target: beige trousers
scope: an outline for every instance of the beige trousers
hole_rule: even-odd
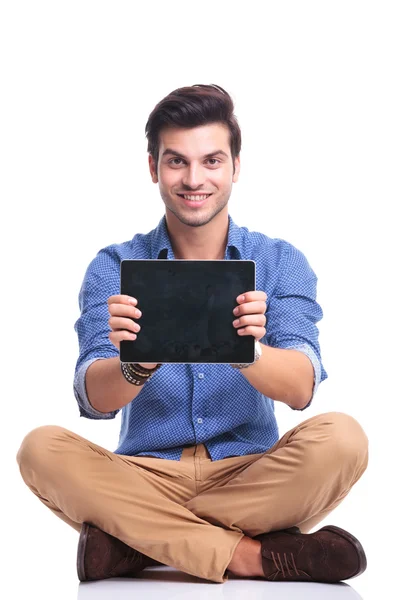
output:
[[[308,532],[342,501],[366,469],[368,460],[368,439],[358,422],[346,414],[332,412],[310,418],[289,431],[267,453],[227,458],[213,462],[204,444],[184,448],[180,461],[156,458],[117,455],[59,426],[45,426],[34,429],[24,438],[17,457],[23,479],[34,494],[59,517],[79,532],[83,522],[89,522],[153,559],[192,575],[222,584],[228,577],[226,570],[243,535],[252,536],[297,525],[303,533]]]

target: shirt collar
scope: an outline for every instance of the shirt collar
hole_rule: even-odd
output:
[[[151,259],[163,258],[174,259],[174,256],[170,239],[167,227],[165,213],[157,226],[150,234],[152,236],[151,243]],[[232,216],[228,215],[229,222],[227,246],[225,256],[228,255],[228,259],[234,259],[241,260],[244,253],[244,247],[243,234],[240,227],[234,223]]]

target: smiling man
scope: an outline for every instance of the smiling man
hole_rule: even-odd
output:
[[[231,158],[229,146],[229,131],[225,125],[217,123],[194,127],[188,136],[188,130],[172,127],[166,128],[160,136],[159,165],[157,166],[155,157],[149,154],[150,167],[153,183],[159,183],[160,193],[165,205],[168,228],[173,227],[178,235],[172,237],[182,248],[183,253],[196,254],[203,257],[205,252],[209,254],[209,258],[224,257],[227,234],[228,203],[231,193],[233,182],[237,181],[240,169],[240,157]],[[213,238],[220,243],[220,247],[214,248]],[[221,240],[221,231],[225,234]],[[196,247],[201,246],[196,253]],[[203,154],[208,149],[212,150]]]
[[[268,580],[336,582],[360,575],[366,568],[365,552],[355,536],[336,526],[328,525],[311,532],[345,497],[368,466],[368,440],[357,420],[343,413],[323,413],[304,421],[279,438],[273,403],[282,402],[294,411],[308,408],[327,373],[322,365],[317,325],[323,313],[316,299],[317,278],[304,255],[290,243],[234,224],[228,210],[229,197],[240,172],[241,135],[230,96],[217,85],[198,85],[175,90],[157,104],[146,124],[150,173],[165,205],[165,213],[155,229],[146,234],[136,234],[131,241],[102,248],[88,266],[79,296],[81,315],[75,324],[80,346],[73,388],[82,417],[108,420],[123,412],[118,449],[112,452],[62,427],[42,426],[27,434],[17,455],[22,476],[35,495],[59,517],[79,532],[77,575],[81,581],[135,575],[148,566],[168,565],[213,582],[226,582],[229,573]],[[121,364],[119,357],[120,342],[140,337],[139,299],[120,295],[120,261],[126,259],[161,259],[255,260],[258,290],[242,290],[231,320],[238,335],[254,337],[255,361],[250,364]]]

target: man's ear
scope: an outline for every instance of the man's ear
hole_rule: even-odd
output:
[[[149,153],[148,159],[150,172],[153,183],[158,183],[157,168],[155,161],[152,155],[150,154]]]
[[[235,158],[234,163],[235,167],[235,171],[233,177],[233,182],[236,183],[238,179],[240,171],[240,155]]]

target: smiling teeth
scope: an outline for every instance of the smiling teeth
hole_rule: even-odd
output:
[[[184,197],[186,200],[193,201],[202,201],[206,199],[210,194],[206,194],[208,195],[184,195]]]

